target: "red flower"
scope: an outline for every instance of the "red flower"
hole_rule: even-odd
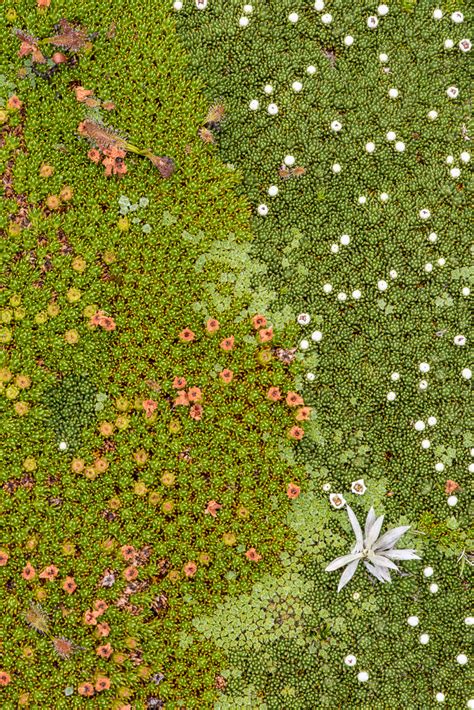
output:
[[[97,616],[102,615],[108,608],[108,606],[106,602],[102,600],[99,599],[94,602],[94,609],[97,613]]]
[[[11,677],[8,673],[4,671],[0,671],[0,686],[6,686],[10,683],[11,679]]]
[[[57,576],[59,572],[58,568],[54,565],[49,565],[39,574],[39,578],[42,579],[46,579],[50,581],[53,581]]]
[[[187,393],[183,390],[180,390],[174,402],[175,407],[176,406],[189,406],[189,401]]]
[[[96,654],[102,658],[108,659],[112,653],[113,651],[112,647],[110,643],[107,644],[99,646],[96,650]]]
[[[233,349],[234,343],[234,336],[228,337],[221,341],[220,346],[223,350],[227,351],[231,351]]]
[[[304,402],[301,396],[294,392],[289,391],[286,398],[286,403],[290,406],[297,406],[304,405]]]
[[[270,387],[270,388],[267,393],[266,397],[272,401],[277,401],[281,399],[281,393],[279,388],[277,387]]]
[[[195,334],[188,328],[187,328],[180,332],[178,337],[179,337],[181,341],[186,342],[190,342],[194,340],[195,338]]]
[[[215,518],[217,515],[217,511],[222,508],[222,505],[218,503],[214,500],[212,500],[208,502],[205,512],[205,514],[210,514]]]
[[[188,398],[190,402],[197,402],[201,401],[202,397],[202,392],[200,388],[196,387],[192,387],[187,391]]]
[[[231,382],[233,378],[233,372],[229,369],[225,369],[221,371],[219,375],[221,378],[226,384]]]
[[[270,341],[273,337],[273,329],[271,328],[267,328],[269,329],[264,329],[260,330],[258,334],[261,343]]]
[[[65,591],[70,594],[71,594],[76,590],[77,586],[73,577],[68,576],[63,583],[62,588]]]
[[[213,333],[217,331],[218,330],[220,326],[219,322],[215,319],[209,319],[206,324],[206,328],[209,333]]]
[[[121,547],[121,553],[123,558],[127,561],[131,561],[135,559],[136,552],[135,548],[131,545],[125,545]]]
[[[172,384],[173,388],[178,389],[183,389],[186,385],[186,380],[184,377],[180,377],[176,376],[174,379]]]
[[[295,417],[297,421],[305,421],[309,420],[311,409],[310,407],[305,406],[297,410],[296,417]]]
[[[189,577],[193,577],[195,574],[197,570],[197,564],[192,561],[188,561],[185,566],[184,564],[183,570],[186,576]]]
[[[190,414],[191,418],[198,421],[201,420],[203,411],[203,407],[199,404],[195,404],[191,406],[190,410]]]
[[[300,493],[300,487],[293,483],[289,483],[287,490],[287,494],[290,499],[294,499],[298,497]]]
[[[78,691],[79,695],[86,697],[92,697],[94,694],[94,688],[92,684],[87,682],[83,683],[78,686]]]
[[[265,317],[262,315],[255,315],[252,319],[252,324],[255,329],[257,329],[265,327],[267,322]]]
[[[5,551],[4,550],[0,550],[0,566],[5,566],[7,563],[9,558],[9,554]]]
[[[255,548],[250,548],[245,554],[246,557],[251,561],[257,562],[261,560],[262,556],[258,553],[257,552]]]
[[[146,416],[147,418],[151,416],[156,409],[158,405],[156,404],[158,403],[151,399],[150,399],[143,401],[143,406],[145,410]]]
[[[302,439],[304,435],[304,431],[301,427],[295,426],[293,426],[289,431],[288,433],[289,437],[296,440],[300,440]]]
[[[91,610],[87,610],[84,614],[84,623],[87,625],[96,625],[97,623],[97,617],[96,613]]]
[[[109,635],[110,631],[110,627],[108,623],[104,622],[101,622],[97,624],[97,631],[98,635],[102,637],[106,637]]]
[[[32,579],[36,576],[36,571],[34,567],[28,562],[23,569],[22,573],[22,577],[26,580],[29,581]]]
[[[446,482],[445,491],[446,494],[449,495],[460,488],[459,484],[458,484],[453,480],[448,479]]]
[[[89,150],[87,155],[90,160],[96,164],[100,162],[101,158],[101,154],[99,150],[97,149],[93,148]]]
[[[124,578],[128,581],[132,581],[136,579],[138,576],[138,569],[133,565],[131,565],[124,570],[123,574]]]
[[[95,684],[95,690],[98,692],[105,690],[109,690],[111,683],[110,679],[104,676],[99,676],[96,681]]]

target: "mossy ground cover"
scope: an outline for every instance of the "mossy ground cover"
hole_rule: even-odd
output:
[[[466,707],[469,699],[469,597],[472,556],[469,493],[473,440],[469,414],[469,287],[472,283],[468,206],[472,198],[470,54],[458,45],[469,36],[467,7],[446,4],[442,21],[434,19],[431,2],[396,2],[372,29],[374,7],[336,2],[317,12],[311,2],[257,2],[251,11],[237,2],[184,3],[179,15],[163,4],[144,9],[140,3],[21,2],[5,2],[1,28],[2,204],[2,406],[5,435],[2,450],[2,703],[3,707],[230,708],[435,708],[442,692],[446,708]],[[342,495],[362,521],[372,505],[390,527],[412,524],[403,547],[415,547],[424,560],[404,562],[390,584],[379,584],[362,567],[338,595],[336,575],[323,571],[330,560],[349,551],[354,539],[344,508],[334,509],[328,496]],[[464,23],[449,19],[454,10],[465,12]],[[62,34],[56,45],[35,40]]]

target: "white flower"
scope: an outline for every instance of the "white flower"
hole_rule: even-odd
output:
[[[398,381],[400,377],[400,374],[397,372],[392,372],[391,375],[391,380],[394,381]]]
[[[434,571],[432,567],[429,566],[423,569],[423,575],[427,578],[431,577],[433,575]]]
[[[469,626],[474,625],[474,617],[466,617],[464,620],[465,624]]]
[[[361,295],[361,291],[357,289],[352,292],[352,297],[357,300],[360,299]]]
[[[368,672],[364,671],[360,671],[357,677],[360,682],[364,682],[368,681],[369,677],[369,676]]]
[[[389,7],[386,4],[382,4],[378,6],[377,11],[379,15],[379,16],[383,16],[387,15],[389,11]]]
[[[265,93],[269,95],[270,94],[273,92],[273,87],[270,85],[265,85],[264,90]]]
[[[453,496],[449,496],[447,500],[447,504],[451,507],[452,507],[456,506],[458,502],[458,498],[456,496],[452,495]]]
[[[462,290],[462,295],[465,296],[469,296],[471,292],[469,287],[463,287]]]
[[[288,20],[292,23],[296,23],[298,21],[299,17],[297,13],[295,11],[288,16]]]
[[[396,398],[396,393],[393,391],[391,391],[387,393],[387,400],[390,401],[394,401]]]
[[[274,103],[272,103],[268,105],[267,110],[270,115],[276,115],[278,112],[278,108],[276,104]]]
[[[182,9],[183,5],[181,1],[182,0],[176,0],[173,5],[173,6],[176,11],[180,11]]]
[[[268,188],[268,195],[273,197],[277,195],[279,190],[278,191],[278,187],[274,185],[273,185]]]
[[[442,10],[438,8],[436,8],[433,12],[433,18],[438,20],[441,19],[442,19],[443,15]]]
[[[384,280],[379,280],[377,284],[379,290],[381,291],[385,291],[388,287],[388,283]]]
[[[472,375],[472,371],[468,368],[464,368],[461,373],[462,377],[465,379],[471,379]]]
[[[434,242],[436,242],[437,238],[437,234],[433,232],[431,233],[430,233],[428,237],[429,241]]]
[[[419,211],[419,215],[421,219],[428,219],[431,215],[431,214],[429,210],[425,208],[426,209],[422,209]]]
[[[365,484],[363,479],[359,479],[357,480],[352,482],[351,485],[351,492],[358,495],[362,495],[366,492],[367,488]]]
[[[421,420],[419,420],[415,422],[414,426],[417,431],[423,431],[425,428],[425,423]]]
[[[350,242],[350,236],[346,234],[342,234],[340,238],[340,243],[343,245],[348,245]]]
[[[260,216],[266,216],[268,213],[268,206],[264,204],[260,204],[257,209]]]
[[[466,38],[461,40],[458,45],[461,51],[466,52],[470,51],[472,47],[471,41],[470,40]]]
[[[365,204],[367,200],[368,199],[364,196],[359,196],[358,200],[359,204]]]
[[[454,344],[460,346],[461,346],[465,345],[466,341],[466,337],[463,335],[456,335],[454,338]]]
[[[452,164],[454,161],[454,156],[450,155],[446,157],[446,163],[448,164]]]
[[[323,287],[323,291],[328,294],[329,293],[331,293],[333,289],[332,285],[329,283],[325,283]]]
[[[430,272],[432,271],[433,267],[431,263],[426,263],[424,267],[425,271],[429,273]]]
[[[253,6],[249,4],[245,4],[243,8],[244,13],[245,13],[249,14],[253,12]]]
[[[464,151],[460,153],[460,158],[462,162],[467,163],[470,161],[470,154],[466,151]]]
[[[454,99],[458,97],[459,93],[459,89],[455,86],[451,86],[446,90],[446,94],[447,94],[449,98],[453,98]]]
[[[321,16],[321,20],[323,23],[324,24],[330,24],[332,21],[332,15],[329,13],[327,13]]]
[[[450,170],[450,174],[453,178],[457,178],[460,176],[461,172],[459,168],[455,167]]]
[[[322,0],[315,0],[314,9],[318,11],[322,11],[324,9],[325,5],[324,1]]]
[[[343,507],[347,503],[342,495],[343,494],[336,493],[332,493],[329,497],[331,504],[334,508],[339,509]]]
[[[305,339],[303,339],[300,343],[300,349],[305,350],[307,350],[309,347],[309,341]]]
[[[346,507],[350,522],[356,538],[356,542],[350,554],[334,559],[324,570],[330,572],[347,565],[339,581],[338,592],[348,583],[353,576],[361,559],[370,574],[383,583],[391,581],[389,569],[399,571],[399,567],[391,560],[409,560],[420,559],[413,549],[395,549],[395,544],[412,526],[402,526],[394,528],[379,537],[385,515],[377,518],[373,507],[368,512],[363,535],[359,522],[348,504]]]
[[[381,53],[379,56],[379,60],[381,63],[385,63],[388,62],[388,55],[384,53]]]
[[[438,259],[437,262],[439,266],[444,266],[446,262],[446,260],[442,257]]]
[[[375,144],[372,142],[368,142],[365,146],[366,151],[369,153],[373,153],[375,150]]]
[[[334,173],[339,173],[341,171],[341,167],[340,164],[336,163],[332,165],[332,169]]]
[[[458,11],[451,13],[451,19],[454,23],[459,24],[463,22],[464,20],[464,16],[462,12]]]
[[[337,296],[338,300],[343,301],[345,301],[347,298],[347,294],[344,292],[339,292]]]
[[[287,155],[286,157],[285,155],[284,162],[285,164],[290,167],[295,163],[295,158],[291,155]]]
[[[259,104],[258,100],[255,99],[251,101],[250,100],[249,107],[252,110],[256,110],[259,108]]]
[[[367,19],[367,26],[371,29],[377,28],[378,24],[378,18],[375,16],[369,16]]]
[[[452,39],[446,39],[444,43],[445,50],[446,49],[452,49],[454,45],[454,43]]]
[[[436,583],[432,583],[429,587],[429,589],[430,593],[434,594],[438,592],[439,591],[439,587]]]
[[[354,40],[354,39],[352,36],[348,35],[344,37],[344,42],[346,46],[350,46],[353,44]]]
[[[318,331],[314,331],[311,336],[311,339],[315,342],[320,342],[323,336],[322,332]]]
[[[442,692],[438,692],[435,697],[436,701],[439,702],[444,702],[445,698],[445,696]]]
[[[63,451],[67,450],[68,446],[67,442],[63,441],[62,440],[59,444],[59,450]]]
[[[208,0],[196,0],[195,4],[196,4],[197,9],[199,9],[201,10],[206,8],[208,3]]]
[[[407,619],[407,623],[412,627],[414,627],[418,625],[419,623],[419,618],[416,616],[411,616]]]
[[[428,416],[427,422],[429,426],[434,426],[437,424],[437,420],[436,417],[432,416],[430,416],[429,418]]]
[[[434,110],[430,110],[427,115],[430,120],[435,120],[438,116],[438,112]]]
[[[302,313],[297,316],[297,322],[301,325],[305,325],[310,323],[311,319],[310,315],[306,313]]]
[[[309,66],[308,66],[306,71],[307,71],[308,74],[312,75],[316,73],[316,67],[312,65],[311,65]]]
[[[245,27],[248,26],[249,22],[249,20],[247,17],[243,16],[239,18],[239,24],[241,27]]]
[[[404,142],[400,141],[397,141],[395,144],[395,149],[399,152],[404,152],[405,148],[405,146]]]
[[[311,372],[309,372],[306,374],[306,378],[309,382],[313,382],[315,379],[315,374]]]
[[[296,81],[292,83],[292,87],[295,92],[299,92],[302,90],[303,86],[301,82],[297,81]]]
[[[389,97],[392,98],[397,98],[399,94],[398,90],[395,88],[390,88],[389,91]]]
[[[335,120],[331,123],[331,129],[336,132],[338,132],[342,129],[342,125],[339,121]]]
[[[387,140],[391,141],[395,140],[396,136],[395,132],[391,131],[389,131],[388,133],[387,131],[386,138]]]
[[[344,662],[346,665],[352,667],[356,665],[357,660],[355,656],[356,655],[350,654],[345,657]]]
[[[335,243],[331,245],[331,252],[334,253],[338,253],[339,251],[339,246]]]
[[[463,665],[467,664],[468,660],[467,656],[464,654],[460,654],[456,657],[456,661],[461,665]]]
[[[389,273],[390,277],[393,279],[397,278],[397,274],[396,270],[391,269]]]
[[[388,201],[389,197],[388,193],[383,192],[383,193],[379,194],[381,195],[379,196],[381,201],[384,202]]]
[[[425,380],[421,380],[419,383],[419,389],[422,390],[426,390],[428,387],[428,382]]]
[[[419,638],[420,643],[424,645],[428,644],[429,640],[429,635],[425,633],[426,634],[421,634]]]
[[[440,472],[444,471],[445,467],[443,463],[441,462],[439,462],[435,464],[435,470],[439,472]]]
[[[329,492],[331,489],[331,485],[330,483],[327,483],[323,484],[322,488],[324,492]]]

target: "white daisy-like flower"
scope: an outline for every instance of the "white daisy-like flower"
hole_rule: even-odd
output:
[[[430,367],[429,363],[425,362],[423,362],[419,364],[419,371],[425,373],[430,371]]]
[[[352,482],[351,485],[351,492],[358,495],[362,495],[366,492],[367,488],[365,484],[363,479],[359,479],[357,480]]]
[[[400,378],[400,374],[397,372],[392,372],[391,375],[391,380],[394,381],[398,381]]]
[[[429,416],[431,417],[428,417],[427,422],[429,426],[435,426],[437,423],[437,418],[433,416]]]
[[[317,11],[321,11],[324,9],[325,5],[324,1],[322,0],[315,0],[314,7],[315,10]]]
[[[441,9],[440,8],[436,8],[433,12],[433,18],[438,20],[442,19],[443,15],[443,13]]]
[[[425,428],[425,423],[421,420],[419,420],[415,422],[414,427],[417,431],[423,431]]]
[[[312,65],[309,65],[306,70],[309,75],[312,75],[316,73],[316,67]]]
[[[306,377],[307,381],[312,382],[315,380],[315,374],[311,372],[308,372],[306,375]]]
[[[463,287],[461,292],[463,296],[469,296],[471,292],[469,287]]]
[[[346,46],[350,46],[353,44],[354,40],[354,39],[351,35],[347,35],[344,39],[344,43]]]
[[[377,284],[379,290],[381,291],[385,291],[388,287],[388,283],[384,280],[379,280]]]
[[[437,262],[439,266],[444,266],[446,262],[446,260],[442,257],[438,259]]]
[[[436,120],[438,116],[438,112],[434,110],[430,110],[427,115],[430,120]]]
[[[421,380],[419,383],[419,389],[423,391],[425,391],[428,387],[428,382],[425,380]]]
[[[352,509],[347,504],[346,508],[356,541],[351,553],[335,559],[324,570],[330,572],[346,566],[338,585],[338,592],[347,584],[356,572],[359,562],[362,560],[368,572],[382,583],[391,582],[389,570],[400,571],[393,560],[417,560],[421,559],[413,549],[395,549],[395,545],[402,536],[409,530],[411,526],[400,526],[387,531],[383,536],[379,537],[384,519],[384,514],[377,518],[372,506],[366,518],[364,533]]]
[[[433,568],[430,566],[428,566],[423,569],[423,573],[424,577],[428,578],[432,576],[434,572]]]
[[[388,131],[386,135],[386,139],[389,141],[391,141],[395,140],[396,136],[395,132],[391,131]]]
[[[321,16],[321,21],[324,22],[322,23],[327,25],[331,23],[333,18],[332,19],[332,15],[329,13],[325,13],[325,14]]]
[[[357,677],[360,683],[361,682],[367,682],[369,678],[369,676],[368,672],[364,671],[360,671],[362,672],[359,672]]]
[[[398,274],[397,274],[396,270],[392,269],[389,273],[390,278],[394,279],[397,278]]]
[[[299,18],[298,14],[295,11],[288,16],[288,19],[291,23],[296,24]]]
[[[333,289],[333,288],[332,284],[328,283],[327,283],[323,285],[323,291],[327,294],[331,293]]]
[[[300,313],[297,317],[297,323],[301,325],[305,325],[309,324],[311,320],[311,316],[307,313]]]
[[[331,489],[331,485],[330,483],[327,483],[323,484],[322,488],[324,492],[329,492]]]
[[[239,24],[241,27],[245,27],[248,26],[249,22],[249,18],[245,16],[241,16],[239,20]]]
[[[311,335],[311,339],[315,342],[319,342],[322,340],[323,336],[322,332],[320,331],[314,331]]]
[[[260,204],[257,209],[259,215],[262,216],[266,216],[268,213],[268,206],[264,204]]]
[[[472,375],[472,373],[471,369],[466,367],[467,368],[463,368],[463,369],[461,372],[462,377],[467,380],[471,379]]]
[[[390,401],[394,401],[396,398],[396,393],[393,391],[391,391],[387,393],[387,400]]]
[[[367,26],[371,29],[376,29],[379,23],[378,18],[375,16],[369,16],[367,19]]]
[[[339,121],[335,120],[331,123],[331,130],[338,132],[342,129],[342,125]]]
[[[460,41],[458,46],[461,51],[466,52],[470,51],[472,47],[472,43],[469,39],[465,38]]]
[[[180,1],[182,0],[176,0],[173,5],[173,7],[176,11],[180,11],[182,9],[183,5],[184,4]]]
[[[416,627],[419,623],[419,618],[416,616],[410,616],[409,618],[408,616],[407,623],[412,627]]]
[[[379,60],[381,63],[385,63],[388,62],[388,55],[385,53],[381,53],[379,56]]]
[[[397,152],[404,152],[405,150],[405,143],[401,141],[396,141],[395,146],[395,150],[396,148]]]
[[[460,158],[462,162],[467,163],[470,161],[470,154],[466,151],[464,151],[460,153]]]
[[[390,88],[389,91],[389,97],[392,98],[397,98],[399,94],[398,89],[394,88]]]
[[[463,335],[456,335],[454,338],[454,344],[460,346],[464,346],[466,342],[466,337]]]
[[[296,81],[292,83],[292,87],[295,92],[299,92],[302,90],[303,86],[301,82],[297,81]]]
[[[338,253],[339,251],[339,245],[338,245],[334,243],[331,246],[331,252],[334,253]]]
[[[384,192],[382,193],[381,193],[379,197],[382,202],[386,202],[389,200],[389,196],[388,193]]]
[[[332,171],[337,174],[341,172],[341,165],[337,163],[336,163],[332,165]]]
[[[367,142],[365,146],[365,150],[369,153],[373,153],[375,150],[375,144],[372,142]]]
[[[464,17],[463,13],[459,11],[456,11],[451,14],[451,19],[454,23],[459,24],[460,24],[464,21]]]
[[[342,234],[340,238],[340,243],[343,245],[348,245],[350,242],[350,236],[346,234]]]
[[[429,219],[430,215],[431,217],[431,213],[428,209],[424,208],[419,211],[419,217],[422,219]]]
[[[300,343],[300,349],[303,350],[307,350],[309,347],[309,341],[305,339],[303,339]]]
[[[437,241],[437,234],[433,232],[428,235],[428,237],[429,241],[434,243],[435,242]]]
[[[273,87],[270,85],[268,84],[264,86],[264,92],[268,95],[272,93],[273,91]]]
[[[424,270],[427,272],[431,272],[433,269],[433,265],[430,263],[426,263],[424,266]]]
[[[344,292],[339,292],[337,296],[338,300],[343,301],[345,301],[347,298],[347,294]]]
[[[63,441],[61,441],[58,446],[59,450],[63,451],[67,450],[68,446],[67,442]]]
[[[377,11],[380,17],[381,16],[385,16],[387,15],[389,11],[389,7],[385,4],[382,4],[378,6]]]
[[[441,472],[444,471],[445,467],[443,463],[441,462],[439,462],[435,464],[435,469],[437,472]]]
[[[251,100],[249,104],[249,108],[252,110],[256,110],[259,108],[259,104],[258,100],[254,99],[252,100]]]
[[[344,662],[346,665],[352,667],[356,665],[357,660],[355,655],[351,654],[350,654],[345,657]]]
[[[367,200],[368,199],[364,196],[359,196],[358,200],[359,204],[365,204]]]
[[[245,4],[243,8],[243,12],[249,14],[253,12],[253,6],[249,4]]]
[[[458,500],[457,496],[453,495],[452,495],[448,497],[447,502],[448,506],[453,507],[457,505],[458,501]]]
[[[419,638],[419,642],[423,645],[424,645],[428,644],[429,640],[429,635],[425,633],[426,634],[421,634]]]
[[[196,8],[202,10],[206,8],[208,4],[208,0],[195,0]]]
[[[446,39],[444,43],[445,50],[446,49],[452,49],[454,46],[454,41],[451,39]]]
[[[458,97],[459,93],[459,89],[455,86],[451,86],[447,88],[446,93],[449,98],[455,99]]]
[[[352,297],[357,300],[361,298],[361,291],[357,289],[352,292]]]
[[[338,509],[343,508],[346,503],[345,499],[344,498],[341,493],[332,493],[329,497],[331,505],[335,508]]]
[[[445,700],[445,696],[442,692],[438,692],[435,697],[436,701],[439,702],[444,702]]]
[[[268,188],[268,195],[273,197],[277,195],[279,191],[277,186],[273,185]]]
[[[276,115],[278,112],[278,106],[274,103],[272,103],[268,105],[267,110],[270,115]]]
[[[456,657],[456,661],[461,665],[464,665],[468,663],[468,659],[466,655],[464,654],[460,654]]]
[[[284,161],[285,164],[290,167],[295,164],[295,160],[294,156],[290,155],[286,155],[288,156],[285,156]]]

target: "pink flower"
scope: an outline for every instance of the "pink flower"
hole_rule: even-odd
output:
[[[264,328],[267,322],[266,319],[263,315],[255,315],[252,319],[252,324],[255,329]]]
[[[185,378],[183,377],[176,376],[173,381],[172,386],[174,388],[180,390],[178,389],[183,389],[186,385],[187,383]]]
[[[194,561],[190,561],[184,565],[183,570],[186,576],[189,577],[193,577],[195,574],[197,570],[197,565]]]
[[[228,337],[221,341],[220,346],[223,350],[227,351],[231,351],[233,349],[234,343],[234,336]]]
[[[301,396],[294,392],[291,391],[287,393],[286,402],[289,406],[297,406],[304,405],[304,402]]]
[[[57,576],[59,572],[58,568],[54,565],[49,565],[39,574],[39,578],[42,579],[46,579],[50,581],[54,580]]]
[[[158,403],[151,399],[150,399],[143,401],[143,406],[145,410],[146,416],[147,418],[151,416],[156,409],[158,405],[156,404]]]
[[[183,390],[178,391],[178,395],[175,400],[174,403],[175,406],[189,406],[189,401],[187,393]]]
[[[270,388],[267,393],[266,397],[272,401],[277,401],[281,399],[281,393],[279,388],[277,387],[270,387]]]
[[[267,328],[269,329],[264,329],[260,330],[258,334],[260,342],[266,342],[270,341],[273,337],[273,329],[271,328]]]
[[[220,326],[219,322],[215,319],[209,319],[206,324],[206,328],[209,333],[213,333],[217,331],[218,330]]]
[[[36,575],[36,571],[34,567],[28,562],[25,567],[24,567],[22,572],[22,576],[25,580],[29,581],[35,577]]]
[[[289,483],[287,490],[287,494],[290,499],[294,499],[298,497],[300,493],[300,487],[293,483]]]
[[[203,411],[203,407],[199,404],[195,404],[191,406],[190,410],[190,414],[191,418],[198,421],[201,420]]]
[[[7,104],[7,108],[10,109],[19,109],[22,107],[23,103],[16,95],[13,95],[8,99]]]
[[[217,515],[217,511],[222,508],[222,505],[218,503],[214,500],[212,500],[208,502],[205,512],[205,514],[209,514],[213,516],[215,518]]]
[[[195,338],[195,334],[188,328],[185,329],[179,333],[178,337],[179,337],[181,341],[186,342],[190,342],[194,340]]]
[[[245,554],[246,557],[251,561],[257,562],[261,560],[262,556],[258,553],[257,552],[255,548],[250,548]]]

